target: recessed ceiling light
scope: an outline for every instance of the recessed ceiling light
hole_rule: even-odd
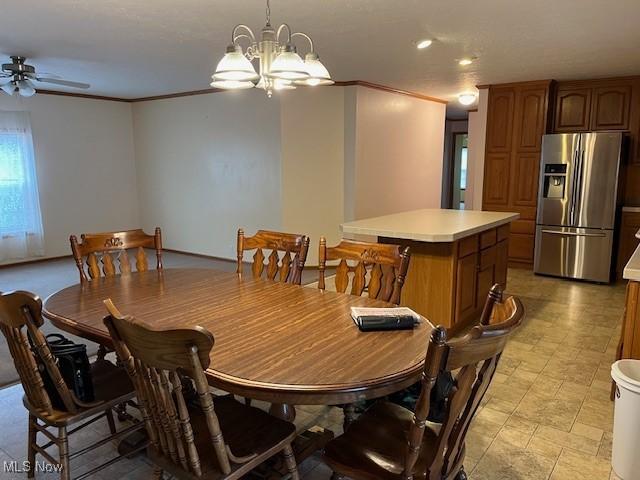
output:
[[[462,66],[467,66],[471,64],[472,64],[475,59],[475,57],[465,57],[467,58],[463,58],[458,61],[458,64]]]
[[[459,103],[466,106],[473,104],[476,100],[477,97],[475,93],[465,92],[467,93],[463,93],[459,94],[458,99]]]
[[[424,39],[417,42],[416,47],[419,49],[425,49],[429,47],[433,42],[433,40],[429,39]]]

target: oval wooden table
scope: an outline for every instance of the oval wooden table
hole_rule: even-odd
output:
[[[231,393],[273,403],[272,413],[291,420],[296,415],[292,405],[316,404],[333,405],[382,396],[402,389],[417,381],[423,367],[427,343],[432,327],[425,319],[415,330],[363,333],[357,329],[350,317],[350,306],[391,306],[384,302],[349,295],[239,276],[235,274],[207,269],[166,269],[98,279],[66,288],[50,296],[44,304],[44,314],[59,329],[110,346],[110,338],[103,322],[106,311],[102,301],[110,297],[120,310],[158,328],[200,325],[214,334],[215,340],[210,366],[206,373],[210,384]]]

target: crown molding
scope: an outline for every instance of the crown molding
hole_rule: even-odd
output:
[[[104,96],[71,92],[56,91],[52,90],[42,89],[36,89],[36,93],[39,94],[59,96],[63,96],[81,98],[97,100],[111,101],[120,102],[131,103],[134,101],[132,99],[128,99],[108,96]]]
[[[391,93],[399,94],[423,100],[445,104],[450,103],[446,100],[417,93],[395,88],[360,80],[354,80],[352,81],[336,81],[334,85],[337,86],[359,86]]]
[[[36,90],[38,94],[65,96],[99,100],[133,103],[176,98],[191,96],[202,95],[214,93],[225,92],[225,90],[214,88],[206,89],[153,96],[134,98],[124,98],[94,95],[71,92],[65,92],[40,89]],[[408,96],[419,99],[439,103],[446,104],[449,102],[442,99],[408,91],[360,80],[355,80],[351,81],[338,81],[332,86],[358,86]]]

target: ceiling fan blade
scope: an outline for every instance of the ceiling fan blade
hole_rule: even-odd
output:
[[[0,85],[7,84],[5,83],[9,83],[13,80],[12,79],[11,77],[3,77],[5,78],[0,77]]]
[[[54,84],[76,88],[86,89],[90,87],[90,85],[85,83],[76,82],[58,79],[38,77],[34,80],[41,82]]]

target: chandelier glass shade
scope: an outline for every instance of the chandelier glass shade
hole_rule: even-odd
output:
[[[327,69],[320,61],[310,37],[302,32],[292,32],[288,24],[282,24],[276,29],[271,25],[269,0],[267,0],[267,21],[260,33],[259,41],[251,29],[243,24],[236,25],[232,32],[232,41],[223,57],[218,64],[212,78],[211,87],[225,89],[245,89],[254,87],[263,89],[270,98],[274,90],[294,89],[298,86],[310,86],[329,85],[334,83]],[[296,38],[303,38],[310,48],[303,61],[292,41]],[[254,60],[259,61],[259,71],[252,65]],[[241,43],[246,43],[244,52]]]

